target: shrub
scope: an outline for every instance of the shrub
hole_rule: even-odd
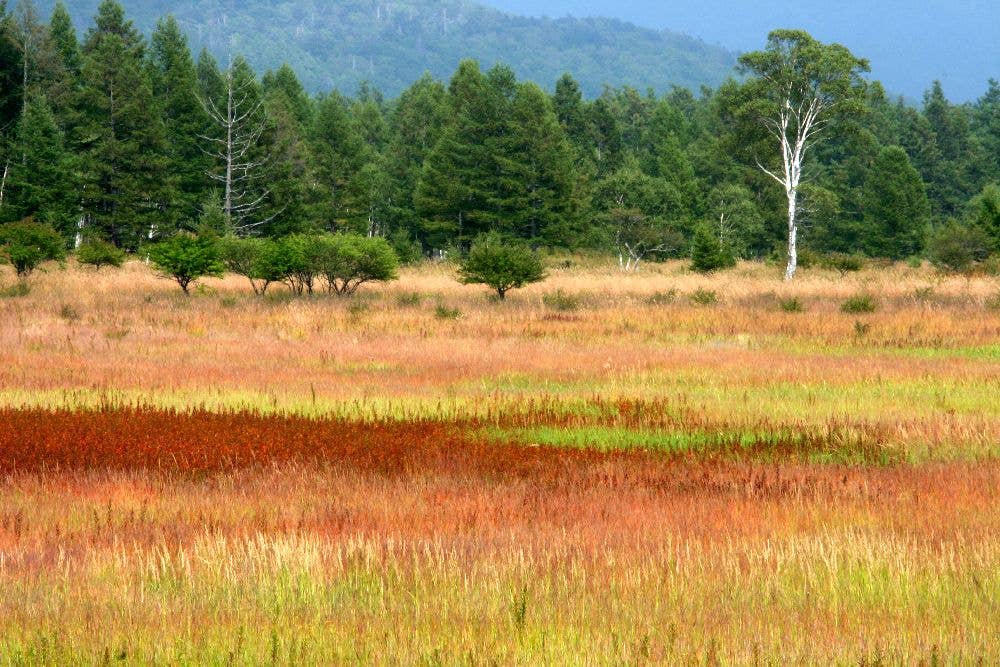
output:
[[[673,303],[677,300],[678,293],[677,289],[673,288],[664,292],[658,291],[647,297],[646,301],[649,305],[658,306],[668,305]]]
[[[166,277],[175,280],[186,295],[190,294],[189,289],[191,283],[203,277],[222,277],[225,268],[220,259],[217,239],[182,232],[147,248],[147,256],[154,266]]]
[[[80,319],[80,314],[74,307],[68,304],[63,304],[60,309],[59,317],[70,322],[76,321]]]
[[[967,273],[977,264],[987,259],[992,251],[992,241],[988,235],[979,228],[963,225],[952,220],[933,233],[928,244],[928,257],[934,266],[943,271],[954,273]]]
[[[692,270],[701,273],[710,273],[715,271],[732,267],[736,265],[736,261],[731,251],[723,245],[709,226],[701,225],[695,233],[692,249]]]
[[[692,303],[702,306],[710,306],[718,303],[718,297],[715,291],[700,288],[690,295],[690,299]]]
[[[450,320],[458,319],[460,317],[461,313],[459,309],[449,307],[443,304],[437,304],[435,311],[435,317],[439,319]]]
[[[848,299],[841,305],[841,311],[848,314],[868,314],[876,312],[878,305],[874,297],[867,294],[859,294]]]
[[[783,312],[790,313],[801,313],[805,311],[805,307],[799,298],[795,297],[784,299],[779,299],[779,307]]]
[[[416,307],[421,305],[424,299],[423,295],[417,292],[404,292],[396,296],[396,304],[400,307]]]
[[[95,238],[84,241],[76,251],[76,259],[80,264],[92,266],[98,271],[105,266],[120,268],[124,263],[127,253],[104,239]]]
[[[27,296],[30,292],[30,287],[26,282],[18,281],[18,282],[8,287],[0,288],[0,298],[15,298]]]
[[[553,310],[564,312],[577,311],[580,306],[580,301],[579,297],[568,293],[561,289],[554,292],[543,295],[543,302],[545,306]]]
[[[831,253],[822,258],[821,265],[824,268],[837,271],[843,276],[848,273],[861,271],[864,268],[866,260],[863,256],[855,254],[839,253]]]
[[[13,222],[0,225],[0,260],[12,264],[19,278],[25,278],[41,264],[46,261],[62,261],[66,255],[66,244],[57,231],[49,225],[38,224],[29,218],[19,222]]]
[[[399,261],[392,247],[385,239],[378,237],[368,237],[355,234],[323,235],[317,238],[316,257],[317,269],[326,279],[328,290],[340,296],[349,296],[355,294],[364,283],[395,280],[398,276]]]
[[[243,239],[227,235],[219,240],[220,257],[227,270],[232,273],[246,277],[249,281],[255,294],[264,295],[271,284],[284,281],[288,272],[288,261],[283,247],[278,243],[270,239],[251,238]]]
[[[418,263],[423,257],[423,251],[420,243],[415,240],[404,230],[400,229],[395,232],[388,237],[388,242],[397,256],[399,263],[403,265],[409,265]]]
[[[542,262],[538,255],[520,240],[506,239],[494,233],[480,237],[473,245],[468,255],[462,263],[459,272],[461,282],[465,284],[484,284],[494,289],[499,299],[504,301],[508,291],[541,281],[546,277]]]

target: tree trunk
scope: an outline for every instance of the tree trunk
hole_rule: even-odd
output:
[[[793,188],[788,191],[788,262],[785,277],[785,281],[791,281],[796,274],[798,261],[797,242],[797,190]]]
[[[8,159],[4,165],[3,173],[0,179],[0,208],[2,208],[4,201],[4,196],[6,183],[9,173],[10,163]]]

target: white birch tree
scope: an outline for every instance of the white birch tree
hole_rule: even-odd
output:
[[[840,44],[824,45],[802,30],[777,30],[770,34],[765,49],[740,56],[742,72],[753,76],[747,85],[751,87],[750,101],[742,111],[755,119],[766,132],[771,146],[777,148],[777,159],[772,161],[756,159],[757,167],[784,188],[787,205],[788,258],[785,279],[792,280],[797,271],[801,188],[805,178],[804,169],[809,152],[835,119],[860,111],[866,84],[861,75],[870,70],[867,61],[857,58]]]

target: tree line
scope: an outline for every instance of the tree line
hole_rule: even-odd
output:
[[[68,248],[93,240],[131,253],[183,231],[246,239],[276,239],[331,231],[381,238],[402,258],[435,253],[467,253],[475,240],[488,234],[521,240],[535,248],[602,249],[616,254],[625,270],[635,270],[641,262],[696,254],[721,267],[737,259],[781,258],[791,278],[803,256],[839,254],[904,259],[951,245],[978,262],[1000,249],[1000,86],[993,80],[975,103],[953,105],[935,82],[917,107],[892,97],[868,77],[868,63],[839,45],[824,45],[799,30],[773,32],[762,50],[742,56],[737,76],[716,89],[675,89],[662,96],[624,86],[588,100],[570,73],[558,80],[551,94],[500,64],[484,71],[475,61],[463,61],[447,84],[424,75],[393,101],[365,84],[353,95],[308,93],[288,65],[259,76],[241,56],[221,64],[204,51],[195,59],[176,20],[165,16],[146,40],[115,0],[103,0],[91,27],[80,38],[61,2],[44,22],[28,0],[9,8],[0,2],[0,223],[30,220],[53,227]]]

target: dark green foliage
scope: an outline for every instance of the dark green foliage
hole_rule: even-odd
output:
[[[865,265],[865,259],[862,255],[841,253],[830,253],[822,258],[820,262],[821,266],[828,269],[837,271],[843,276],[849,273],[861,271]]]
[[[477,238],[460,268],[460,280],[465,284],[483,284],[495,289],[501,301],[505,299],[508,291],[544,280],[545,272],[541,258],[524,243],[513,239],[506,239],[498,234],[494,233]]]
[[[41,263],[48,261],[62,261],[66,254],[65,240],[50,225],[38,223],[31,219],[0,225],[0,261],[11,264],[20,278],[28,277]]]
[[[98,270],[105,266],[119,268],[124,264],[126,253],[104,239],[93,238],[84,241],[76,250],[75,257],[80,264],[91,266]]]
[[[364,283],[396,280],[398,276],[398,259],[388,242],[381,238],[364,236],[353,234],[324,235],[316,239],[318,247],[318,269],[327,282],[328,290],[340,296],[352,296]]]
[[[990,184],[984,188],[980,194],[973,199],[969,206],[967,217],[971,225],[979,229],[992,239],[994,250],[1000,252],[1000,185]]]
[[[951,221],[934,232],[930,238],[928,245],[928,256],[932,263],[941,270],[956,273],[967,272],[976,265],[989,257],[994,247],[994,241],[980,228],[962,224],[955,221]]]
[[[841,306],[841,312],[848,314],[868,314],[876,312],[878,308],[878,303],[872,295],[866,294],[861,294],[848,298]]]
[[[148,69],[145,63],[146,52],[145,39],[125,17],[123,7],[113,0],[104,0],[83,45],[82,83],[77,106],[81,116],[76,138],[80,147],[84,169],[83,208],[88,224],[120,247],[135,249],[151,234],[169,232],[178,222],[178,213],[172,205],[176,197],[173,180],[168,171],[166,135],[163,120],[154,97]]]
[[[791,297],[779,300],[779,306],[780,310],[786,313],[801,313],[805,311],[805,307],[802,302],[798,297]]]
[[[912,166],[904,150],[899,147],[887,147],[880,152],[870,170],[864,187],[863,200],[865,228],[863,238],[864,249],[872,256],[900,259],[917,254],[922,250],[927,229],[930,222],[930,207],[920,175]]]
[[[709,273],[735,266],[736,261],[731,252],[722,244],[714,231],[708,225],[702,225],[696,230],[692,248],[692,270],[702,273]]]
[[[212,237],[198,236],[185,232],[180,232],[163,241],[149,246],[146,250],[146,255],[155,268],[166,277],[176,281],[185,294],[189,294],[189,288],[191,283],[203,277],[222,277],[225,268],[221,260],[218,240]]]
[[[702,306],[711,306],[716,305],[719,301],[717,293],[713,290],[708,290],[704,288],[699,288],[688,297],[692,303]]]
[[[64,135],[45,98],[33,95],[27,102],[17,129],[16,151],[21,157],[11,165],[8,180],[5,206],[0,215],[9,220],[32,217],[39,222],[51,225],[67,239],[72,238],[79,215],[79,187],[75,160],[65,144]]]

